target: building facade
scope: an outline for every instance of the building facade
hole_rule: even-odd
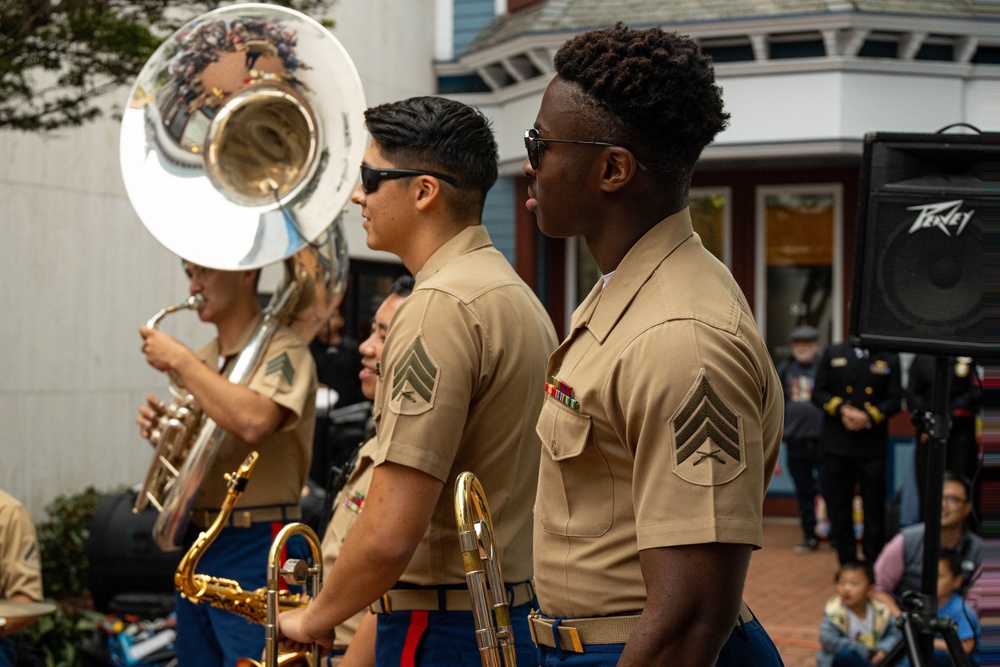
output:
[[[562,331],[574,307],[596,279],[595,268],[581,243],[543,238],[525,208],[523,133],[533,122],[558,47],[578,31],[623,21],[633,26],[658,26],[693,35],[714,58],[732,124],[705,153],[694,178],[692,204],[705,243],[729,266],[747,294],[776,359],[786,354],[787,331],[802,321],[819,325],[827,342],[845,336],[855,235],[860,161],[864,134],[874,131],[933,132],[958,122],[993,131],[1000,129],[1000,23],[995,4],[955,0],[692,0],[609,2],[594,0],[339,0],[333,6],[334,31],[356,63],[369,105],[416,95],[443,94],[476,105],[492,118],[501,151],[501,178],[488,197],[484,220],[494,240],[538,293]],[[4,224],[0,258],[5,288],[0,299],[5,315],[0,332],[0,487],[24,501],[37,519],[53,497],[92,485],[105,490],[142,480],[152,453],[134,425],[135,410],[147,394],[166,394],[165,378],[143,362],[137,328],[159,309],[184,299],[188,287],[176,256],[160,246],[140,224],[125,193],[118,160],[119,123],[111,119],[46,135],[0,132],[0,219]],[[367,250],[357,208],[349,204],[344,216],[356,290],[347,303],[348,320],[363,326],[372,313],[368,295],[379,293],[401,268],[392,257]],[[164,322],[163,327],[194,347],[212,334],[189,313]],[[110,95],[109,106],[124,104],[128,90]]]

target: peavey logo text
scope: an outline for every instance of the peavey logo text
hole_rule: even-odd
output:
[[[946,202],[909,207],[905,210],[920,212],[918,216],[910,228],[909,233],[913,233],[921,229],[937,228],[949,236],[953,235],[948,228],[956,228],[954,235],[959,236],[975,212],[974,210],[964,211],[958,211],[965,200],[955,200]]]

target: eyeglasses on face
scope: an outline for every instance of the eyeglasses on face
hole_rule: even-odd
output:
[[[942,503],[950,505],[962,505],[968,502],[966,498],[953,495],[942,495]]]
[[[365,193],[370,194],[376,191],[381,181],[406,178],[423,175],[432,176],[457,187],[457,180],[450,176],[435,172],[423,170],[376,168],[362,163],[361,168],[361,184]]]
[[[525,131],[524,138],[525,147],[527,152],[529,163],[534,170],[538,170],[540,158],[540,144],[549,143],[564,143],[610,147],[625,148],[616,144],[599,141],[570,140],[564,139],[540,138],[537,130],[532,128]],[[648,169],[637,160],[635,160],[638,167],[644,171]]]

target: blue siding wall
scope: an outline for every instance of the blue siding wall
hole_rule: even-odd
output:
[[[483,223],[489,233],[493,243],[497,249],[501,251],[513,266],[515,262],[514,179],[511,177],[500,177],[487,195],[483,215]]]
[[[453,0],[453,42],[454,54],[456,58],[464,52],[469,44],[482,29],[491,22],[494,17],[495,0]]]

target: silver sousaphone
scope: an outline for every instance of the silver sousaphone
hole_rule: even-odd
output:
[[[347,273],[346,242],[337,218],[349,199],[367,142],[362,116],[366,105],[360,79],[351,59],[336,38],[319,23],[298,12],[275,5],[239,4],[212,11],[187,23],[160,46],[141,71],[122,118],[120,158],[127,193],[141,221],[159,242],[183,259],[212,269],[235,270],[257,268],[284,261],[287,274],[228,379],[243,384],[249,380],[276,327],[286,322],[308,342],[342,299]],[[192,506],[224,434],[211,419],[197,412],[189,427],[165,417],[150,438],[157,449],[147,480],[134,509],[139,512],[149,502],[161,510],[153,533],[158,546],[169,551],[181,545]],[[196,299],[179,307],[198,308]]]

